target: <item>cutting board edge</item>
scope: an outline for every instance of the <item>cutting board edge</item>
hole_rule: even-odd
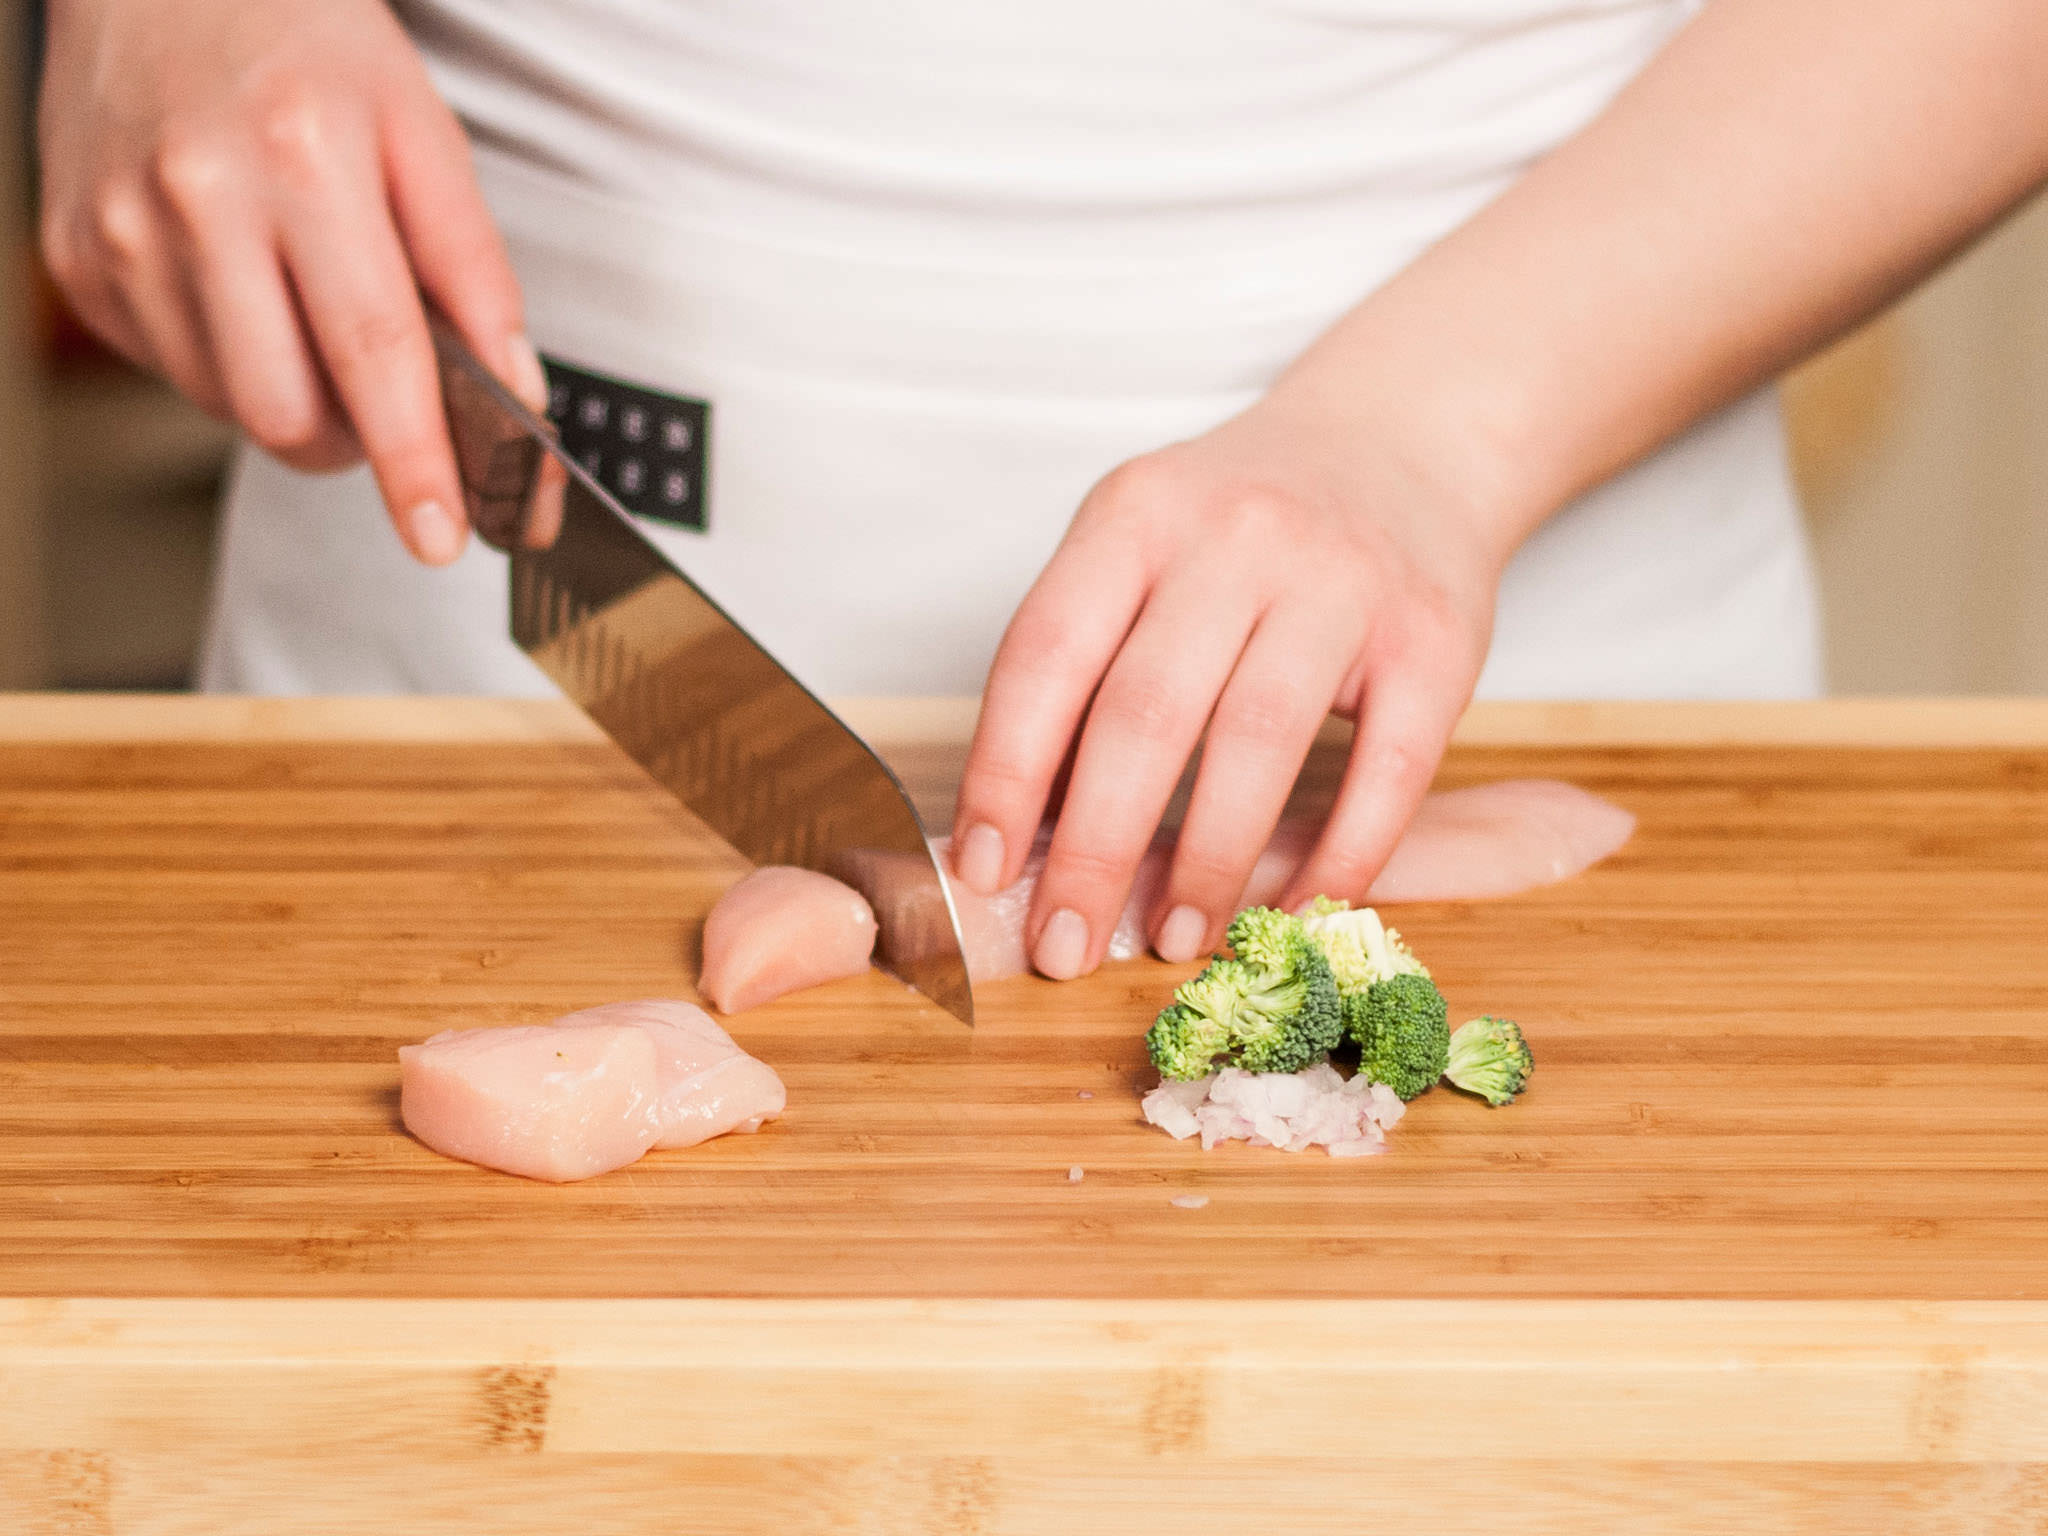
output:
[[[1592,747],[1761,745],[2048,748],[2048,698],[1899,698],[1776,701],[1477,701],[1466,711],[1453,740],[1467,746],[1571,746]],[[598,742],[601,732],[567,700],[542,698],[410,697],[280,697],[164,695],[0,694],[0,743],[139,742]],[[830,702],[848,723],[877,745],[963,744],[972,734],[979,700],[964,697],[842,698]],[[1332,719],[1324,729],[1325,739],[1348,740],[1349,723]]]
[[[1606,1457],[1680,1461],[2011,1462],[2039,1460],[2048,1429],[2048,1302],[1391,1301],[1387,1302],[736,1301],[112,1300],[0,1300],[0,1451],[84,1446],[115,1453],[202,1444],[276,1455],[316,1438],[325,1453],[402,1445],[409,1456],[514,1448],[588,1453],[1082,1456],[1089,1460],[1315,1456],[1331,1423],[1370,1437],[1377,1458],[1444,1454],[1444,1425],[1491,1457]]]

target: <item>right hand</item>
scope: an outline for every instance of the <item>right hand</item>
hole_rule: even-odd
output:
[[[523,331],[521,292],[475,179],[464,134],[383,0],[52,0],[40,113],[43,195],[41,243],[49,269],[83,321],[111,345],[296,468],[331,471],[366,456],[402,539],[418,559],[440,565],[458,556],[468,531],[421,294],[446,313],[480,357],[529,403],[544,405],[545,379]]]

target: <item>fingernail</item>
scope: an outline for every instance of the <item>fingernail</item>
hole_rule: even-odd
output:
[[[988,823],[977,823],[962,838],[955,851],[955,869],[960,879],[973,890],[982,895],[993,895],[1001,878],[1004,855],[1003,837],[997,829]]]
[[[517,333],[506,339],[506,352],[513,377],[508,381],[523,401],[538,412],[545,413],[548,393],[545,370],[531,341],[524,333]]]
[[[1061,908],[1052,915],[1041,934],[1034,957],[1036,967],[1040,973],[1053,980],[1069,980],[1079,975],[1084,965],[1089,938],[1086,920],[1074,910]]]
[[[434,565],[444,565],[455,559],[461,550],[463,531],[462,523],[450,516],[438,501],[429,500],[412,507],[406,519],[413,552],[424,562]]]
[[[1189,905],[1178,905],[1171,911],[1162,925],[1155,947],[1160,958],[1173,963],[1182,963],[1194,959],[1200,952],[1207,933],[1208,921],[1206,915]]]

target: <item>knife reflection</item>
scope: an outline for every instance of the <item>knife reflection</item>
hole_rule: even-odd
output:
[[[540,667],[645,770],[730,844],[757,864],[794,863],[848,880],[868,896],[880,923],[879,963],[967,1023],[974,1006],[953,903],[920,820],[899,781],[874,752],[652,544],[600,484],[562,453],[545,424],[493,379],[441,316],[431,317],[446,409],[470,520],[482,539],[510,555],[511,636]]]

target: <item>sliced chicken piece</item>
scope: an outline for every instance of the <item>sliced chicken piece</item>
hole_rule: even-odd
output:
[[[668,999],[607,1004],[563,1017],[557,1028],[639,1027],[656,1045],[658,1134],[655,1149],[684,1148],[729,1133],[750,1134],[781,1114],[786,1105],[786,1088],[771,1067],[744,1052],[708,1014],[693,1004]]]
[[[425,1145],[445,1155],[538,1180],[567,1183],[633,1163],[654,1145],[659,1135],[657,1046],[648,1031],[631,1025],[571,1028],[547,1025],[442,1032],[422,1044],[401,1047],[401,1115],[408,1129]]]
[[[820,872],[789,866],[765,866],[750,873],[723,894],[704,924],[701,990],[723,1014],[737,1014],[786,993],[866,971],[874,949],[878,924],[867,900],[858,891]]]
[[[695,1004],[673,1000],[648,1000],[605,1005],[571,1014],[551,1024],[444,1032],[419,1045],[401,1047],[401,1115],[407,1127],[423,1144],[446,1155],[551,1183],[586,1178],[629,1164],[652,1148],[683,1148],[728,1132],[750,1132],[782,1112],[787,1094],[774,1071],[745,1053]]]

